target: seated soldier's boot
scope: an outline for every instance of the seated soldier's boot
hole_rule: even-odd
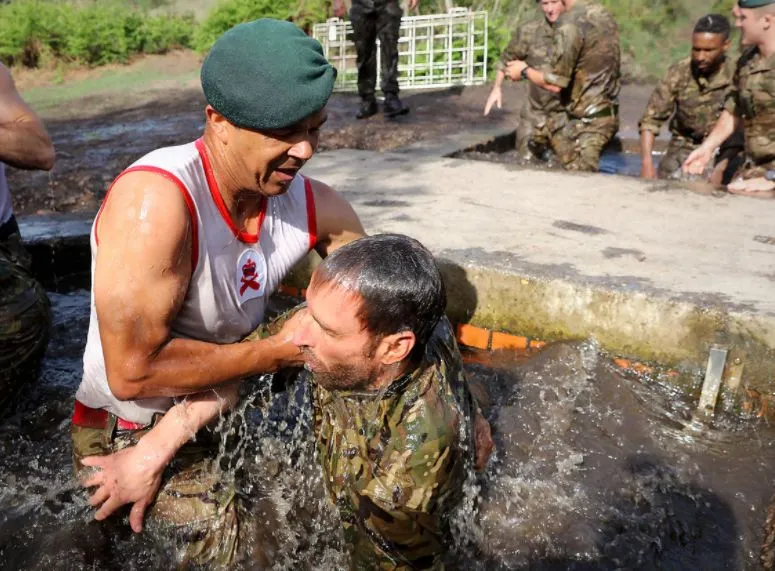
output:
[[[378,112],[378,106],[376,100],[372,98],[373,99],[368,99],[362,100],[358,113],[356,115],[356,119],[364,119],[370,117],[374,115]]]
[[[391,118],[406,114],[409,112],[409,107],[404,104],[398,97],[397,95],[390,94],[385,97],[383,105],[383,112],[386,117]]]

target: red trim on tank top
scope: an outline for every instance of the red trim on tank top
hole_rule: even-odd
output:
[[[135,172],[149,172],[163,176],[175,184],[181,192],[191,219],[192,233],[191,268],[192,276],[198,264],[199,251],[198,238],[198,226],[196,210],[194,203],[184,183],[174,174],[158,167],[145,165],[139,165],[128,168],[120,173],[112,182],[106,194],[95,218],[95,226],[94,230],[95,238],[95,242],[99,247],[98,229],[99,219],[106,204],[111,190],[118,180],[127,174]]]
[[[312,185],[309,179],[305,177],[304,180],[306,199],[306,204],[308,223],[309,245],[309,249],[312,250],[315,246],[317,242],[317,232],[316,209],[313,188],[312,190]]]
[[[210,161],[205,149],[204,143],[202,137],[195,142],[195,144],[201,158],[209,190],[214,202],[224,221],[237,239],[245,243],[258,243],[261,229],[266,214],[267,204],[267,200],[264,196],[261,202],[259,215],[257,225],[257,232],[253,234],[243,231],[238,230],[224,202],[214,175]]]

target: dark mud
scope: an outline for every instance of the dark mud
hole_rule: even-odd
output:
[[[199,89],[178,89],[162,92],[150,103],[93,116],[90,107],[98,104],[88,98],[82,101],[84,119],[57,120],[55,113],[46,123],[57,149],[57,164],[51,173],[10,170],[8,176],[16,213],[29,214],[44,211],[63,212],[96,211],[110,183],[118,173],[144,154],[156,148],[188,142],[199,136],[203,127],[205,102]],[[335,94],[328,105],[329,119],[321,134],[320,152],[342,148],[383,151],[396,149],[416,142],[429,141],[470,129],[486,126],[514,127],[524,98],[523,85],[513,84],[504,90],[503,109],[494,109],[488,118],[481,115],[490,87],[484,86],[406,93],[401,96],[412,109],[408,115],[388,121],[381,114],[359,122],[354,116],[358,103],[357,95]],[[636,124],[650,91],[649,86],[627,86],[622,95],[620,136],[629,142],[637,137]],[[73,117],[76,102],[68,107],[66,117]],[[511,160],[506,154],[501,160]]]

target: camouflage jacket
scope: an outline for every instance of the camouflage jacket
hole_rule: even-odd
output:
[[[731,90],[726,100],[725,109],[742,119],[746,154],[758,166],[765,166],[769,168],[775,165],[775,55],[765,59],[756,47],[750,47],[743,52],[738,61]]]
[[[551,54],[553,39],[554,28],[544,17],[521,24],[515,31],[499,62],[499,69],[503,69],[509,61],[518,60],[526,61],[530,67],[541,70],[548,67],[552,59]],[[528,100],[531,110],[536,113],[546,114],[563,109],[558,96],[530,82],[528,90]]]
[[[314,417],[319,457],[331,499],[338,507],[355,569],[441,569],[447,515],[458,499],[466,473],[473,460],[472,421],[475,405],[463,374],[461,359],[449,324],[445,318],[437,327],[428,345],[423,362],[416,370],[393,382],[384,392],[328,391],[315,384]]]
[[[551,71],[545,74],[545,81],[562,88],[561,101],[571,116],[581,118],[610,107],[617,102],[621,85],[619,31],[617,23],[606,9],[597,3],[578,0],[570,10],[560,16],[555,26]]]
[[[692,73],[691,58],[687,58],[672,65],[653,91],[639,124],[639,129],[651,131],[657,136],[663,123],[672,116],[670,123],[670,130],[674,137],[685,138],[696,144],[700,143],[713,128],[723,109],[725,101],[731,89],[734,71],[729,62],[724,62],[718,70],[710,77],[696,76]]]

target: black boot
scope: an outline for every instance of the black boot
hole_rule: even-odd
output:
[[[399,99],[397,95],[391,95],[386,95],[383,107],[384,116],[388,118],[393,118],[398,116],[407,114],[409,112],[409,108]]]
[[[377,103],[375,99],[362,100],[358,113],[356,115],[356,119],[364,119],[370,117],[374,115],[378,112],[378,107]]]

